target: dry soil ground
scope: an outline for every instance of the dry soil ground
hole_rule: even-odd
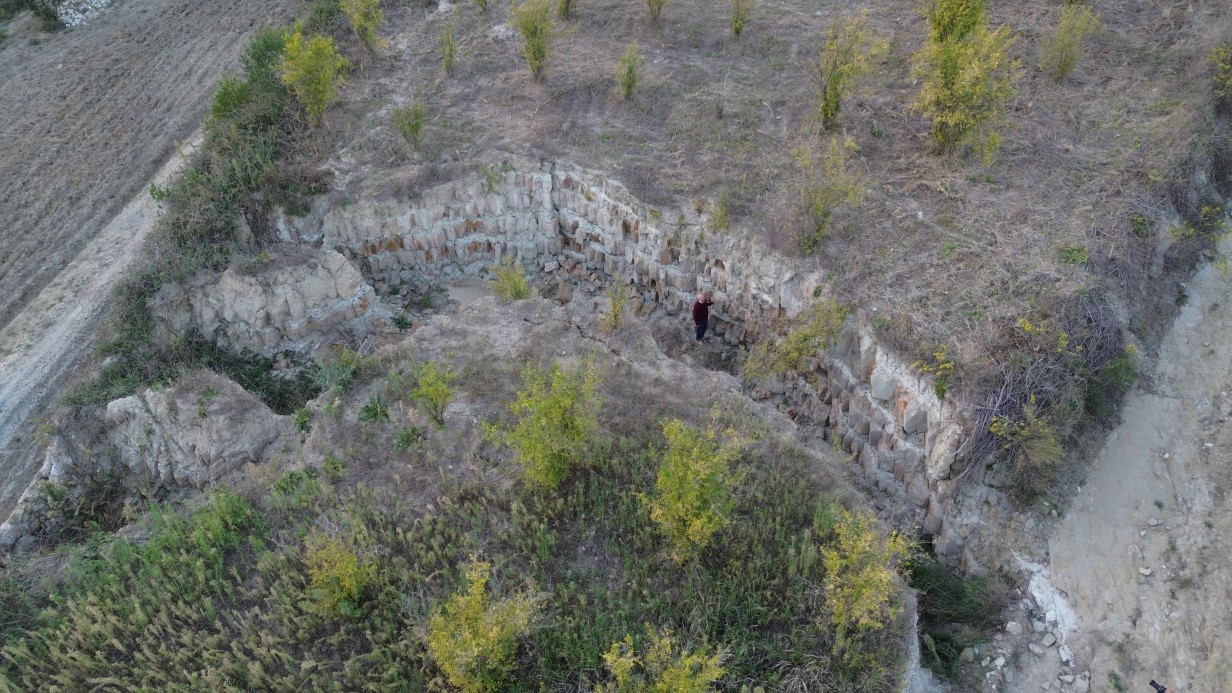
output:
[[[300,0],[119,0],[110,8],[80,27],[49,34],[35,32],[27,17],[15,21],[0,49],[0,242],[0,329],[12,319],[151,178],[180,142],[199,127],[218,77],[237,64],[237,55],[254,27],[288,20]]]
[[[27,17],[14,21],[0,49],[0,257],[0,516],[6,516],[37,464],[30,441],[29,422],[63,382],[63,378],[91,342],[119,262],[136,250],[131,241],[151,222],[150,210],[138,203],[125,208],[201,122],[217,79],[237,64],[237,56],[254,27],[285,21],[300,4],[299,0],[246,1],[242,0],[118,0],[112,7],[77,28],[49,34],[37,33]],[[113,220],[111,238],[92,247],[86,246]]]

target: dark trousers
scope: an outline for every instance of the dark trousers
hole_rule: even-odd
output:
[[[707,328],[708,324],[708,320],[702,320],[696,324],[696,340],[701,341],[705,335]]]

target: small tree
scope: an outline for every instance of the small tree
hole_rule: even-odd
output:
[[[632,637],[626,636],[622,642],[614,643],[604,657],[604,663],[614,681],[597,686],[594,693],[706,693],[726,673],[722,665],[725,653],[719,652],[710,655],[705,647],[689,652],[677,647],[670,630],[655,631],[647,626],[648,645],[641,656],[637,656]]]
[[[548,56],[551,33],[550,4],[548,0],[528,0],[515,10],[512,23],[522,36],[524,43],[523,52],[534,81],[542,81]]]
[[[383,21],[383,12],[379,6],[380,0],[341,0],[341,6],[353,30],[369,51],[374,51],[383,41],[377,36],[377,31]]]
[[[991,31],[987,28],[983,0],[935,0],[929,15],[931,28],[929,41],[917,56],[916,74],[923,78],[923,85],[912,108],[931,118],[933,143],[938,151],[948,151],[965,144],[980,153],[985,163],[991,163],[1001,143],[1001,133],[1006,126],[1006,101],[1016,93],[1017,62],[1009,58],[1008,50],[1014,39],[1004,27]]]
[[[624,314],[630,295],[628,287],[622,283],[617,283],[605,290],[609,303],[609,311],[604,317],[602,323],[605,330],[609,332],[614,332],[619,329],[624,319]]]
[[[305,559],[310,585],[309,591],[319,612],[326,615],[357,616],[359,604],[368,583],[375,577],[376,569],[373,563],[358,554],[353,540],[345,542],[342,538],[315,536],[308,541]]]
[[[648,12],[649,19],[651,27],[657,27],[661,13],[669,0],[645,0]]]
[[[618,61],[617,78],[619,83],[622,96],[625,100],[631,99],[634,90],[640,79],[640,71],[644,61],[642,56],[638,51],[636,43],[632,43]]]
[[[411,396],[438,425],[444,425],[444,413],[453,397],[451,388],[452,374],[449,370],[439,368],[434,362],[427,362],[415,368],[416,388],[411,392]]]
[[[315,35],[305,39],[301,31],[297,30],[286,38],[279,67],[279,78],[290,88],[302,105],[313,123],[321,122],[326,108],[335,98],[339,86],[344,82],[343,75],[350,63],[340,54],[331,38]]]
[[[426,110],[421,100],[416,98],[409,107],[394,107],[393,112],[395,125],[402,136],[412,147],[417,147],[421,139],[423,127],[427,120]]]
[[[1212,89],[1219,105],[1226,106],[1232,103],[1232,43],[1223,43],[1212,49],[1206,58],[1212,70]]]
[[[730,466],[738,459],[750,440],[730,427],[721,431],[714,427],[703,429],[694,428],[677,419],[671,419],[663,423],[663,432],[668,445],[659,466],[654,495],[646,500],[651,516],[666,537],[673,559],[681,563],[693,557],[707,546],[715,534],[728,524],[730,512],[735,500],[732,490],[740,483],[740,477]]]
[[[1082,43],[1086,37],[1097,30],[1099,26],[1098,16],[1086,5],[1070,5],[1062,9],[1056,34],[1045,39],[1040,46],[1040,67],[1058,83],[1064,80],[1076,67],[1083,53]]]
[[[466,590],[457,592],[428,620],[427,651],[450,683],[466,693],[487,693],[501,690],[514,667],[518,638],[528,633],[535,610],[534,598],[529,595],[518,595],[493,602],[487,589],[491,568],[489,563],[472,558],[467,574]]]
[[[895,580],[897,564],[907,555],[907,541],[895,532],[883,540],[876,530],[873,516],[867,513],[853,514],[843,511],[835,528],[836,538],[834,544],[821,550],[826,573],[824,584],[827,604],[837,630],[836,649],[841,651],[845,645],[847,636],[854,630],[880,630],[892,616],[891,603],[896,593]]]
[[[766,339],[753,347],[745,366],[745,377],[752,380],[761,380],[773,375],[787,373],[799,367],[806,358],[815,357],[829,346],[840,331],[850,312],[835,300],[824,299],[819,301],[797,318],[795,325],[780,339]]]
[[[813,253],[828,233],[834,213],[843,205],[854,206],[863,203],[866,187],[865,178],[852,166],[851,155],[859,149],[850,137],[835,137],[830,139],[820,154],[812,143],[796,148],[793,154],[800,171],[798,182],[800,207],[807,226],[799,241],[803,253]]]
[[[843,98],[858,79],[868,72],[871,60],[884,50],[885,43],[873,41],[866,27],[867,13],[863,12],[854,17],[846,19],[836,18],[832,24],[825,43],[810,67],[818,89],[815,116],[823,129],[832,125],[840,112]]]
[[[598,427],[597,415],[599,404],[597,391],[600,379],[594,364],[589,362],[580,372],[567,373],[554,363],[547,371],[528,364],[523,373],[523,387],[510,407],[518,422],[505,438],[514,451],[516,462],[524,466],[526,478],[535,486],[549,490],[557,488],[571,470],[584,456],[590,445],[590,439]]]
[[[457,46],[455,36],[455,22],[452,18],[445,26],[442,32],[440,51],[443,71],[446,76],[450,75],[456,62],[457,52]]]
[[[755,0],[732,0],[732,12],[730,24],[733,37],[738,39],[742,34],[750,19]]]

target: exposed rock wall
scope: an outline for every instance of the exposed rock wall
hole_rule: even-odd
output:
[[[700,290],[712,291],[716,303],[711,320],[714,332],[733,345],[781,325],[826,292],[823,270],[808,261],[781,257],[755,239],[713,231],[705,214],[695,209],[672,210],[651,208],[635,199],[618,183],[581,170],[547,163],[518,161],[493,164],[477,175],[428,190],[416,199],[361,200],[327,207],[319,204],[308,218],[277,220],[285,241],[320,241],[358,263],[380,292],[405,283],[480,272],[506,256],[516,259],[532,274],[550,274],[563,282],[626,283],[636,289],[635,305],[674,314],[687,310]],[[772,392],[805,421],[825,427],[826,435],[852,454],[870,480],[888,491],[903,493],[914,503],[925,531],[941,535],[940,548],[956,552],[962,540],[947,521],[952,505],[951,470],[963,430],[954,406],[937,398],[930,378],[920,374],[876,343],[867,327],[853,319],[829,354],[818,354],[803,373],[771,384]]]
[[[246,348],[267,355],[282,351],[305,351],[344,328],[365,332],[373,323],[387,318],[390,314],[379,305],[372,287],[348,260],[333,250],[304,249],[300,252],[273,262],[250,261],[248,268],[232,267],[220,275],[189,286],[166,285],[153,300],[153,311],[163,319],[162,328],[170,334],[181,334],[191,329],[212,338],[221,346],[238,350]]]
[[[165,390],[151,389],[109,403],[100,429],[84,432],[69,424],[58,426],[47,447],[42,468],[23,494],[14,512],[0,527],[0,550],[10,549],[57,530],[64,509],[51,502],[44,485],[55,485],[62,500],[59,506],[79,506],[85,494],[154,495],[163,489],[178,487],[203,488],[241,469],[245,464],[261,462],[278,451],[280,441],[296,435],[291,417],[277,415],[257,398],[232,381],[206,371],[183,379],[173,388]]]

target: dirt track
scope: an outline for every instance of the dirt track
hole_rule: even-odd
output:
[[[237,54],[255,27],[288,19],[301,0],[117,0],[113,6],[82,26],[54,34],[36,35],[26,18],[15,21],[0,49],[0,246],[0,328],[4,327],[151,178],[182,140],[199,127],[218,77],[237,65]]]
[[[9,37],[0,48],[0,242],[0,517],[6,516],[38,465],[28,420],[39,415],[92,342],[117,272],[134,254],[139,237],[153,222],[146,188],[156,172],[199,127],[217,79],[237,65],[237,56],[254,27],[287,21],[301,0],[210,0],[120,0],[85,26],[37,37],[24,17],[9,25]]]

